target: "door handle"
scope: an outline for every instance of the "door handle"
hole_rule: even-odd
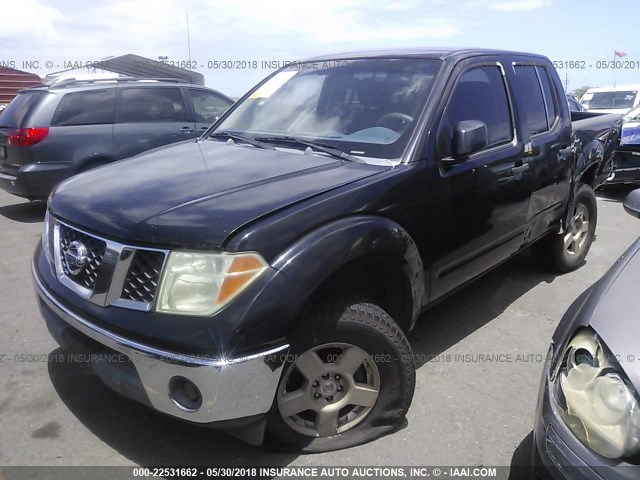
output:
[[[524,163],[524,164],[517,166],[515,166],[511,168],[511,172],[514,174],[520,174],[528,170],[529,168],[529,163]]]
[[[180,131],[183,133],[193,133],[195,130],[190,127],[186,126],[185,126],[180,129]]]

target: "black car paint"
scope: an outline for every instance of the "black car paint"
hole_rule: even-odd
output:
[[[326,156],[263,150],[241,144],[231,145],[219,140],[186,142],[78,176],[60,185],[51,197],[50,213],[90,232],[143,245],[192,249],[260,252],[271,266],[269,271],[214,317],[190,318],[98,307],[69,294],[53,277],[40,250],[36,251],[36,269],[56,295],[103,326],[180,352],[195,351],[216,355],[256,349],[293,336],[306,303],[341,270],[356,265],[368,272],[383,272],[401,280],[393,285],[405,308],[398,311],[400,325],[409,330],[421,310],[505,260],[559,225],[569,205],[574,175],[580,175],[573,154],[564,154],[573,142],[571,118],[565,101],[558,102],[559,119],[548,133],[525,139],[522,126],[528,102],[513,88],[513,71],[506,67],[517,142],[474,155],[455,166],[443,168],[434,130],[440,119],[456,78],[463,70],[477,64],[537,62],[548,67],[556,92],[562,92],[562,85],[548,59],[539,56],[497,51],[475,50],[434,51],[418,50],[331,56],[314,60],[329,61],[367,57],[417,57],[440,58],[444,64],[400,164],[379,166],[342,161]],[[593,165],[600,169],[603,158],[592,155]],[[524,150],[530,144],[531,155]]]
[[[202,249],[222,249],[225,241],[237,228],[278,210],[333,189],[384,171],[390,168],[344,162],[328,157],[321,157],[274,151],[262,151],[249,146],[233,146],[213,141],[183,143],[127,161],[121,166],[129,172],[124,178],[120,170],[104,168],[100,171],[101,181],[96,183],[94,173],[74,177],[55,192],[59,203],[55,213],[82,226],[91,225],[95,231],[131,242],[140,242],[173,247],[180,246]],[[81,204],[73,201],[76,193],[91,188],[93,195]],[[172,175],[166,174],[175,168],[176,157],[181,159],[179,170]],[[124,199],[117,208],[112,209],[114,198]],[[268,259],[272,256],[263,252]]]
[[[602,185],[614,168],[614,156],[619,144],[620,134],[622,127],[622,116],[618,114],[603,114],[592,112],[584,111],[580,112],[570,112],[574,129],[575,140],[582,144],[576,164],[576,169],[579,179],[586,174],[592,174],[593,185]],[[598,166],[598,158],[606,159]]]

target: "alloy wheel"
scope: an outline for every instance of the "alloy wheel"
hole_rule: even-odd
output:
[[[359,347],[346,343],[327,343],[310,349],[298,356],[285,372],[277,396],[277,403],[279,411],[286,424],[296,432],[311,437],[326,437],[347,431],[362,422],[374,407],[380,391],[380,376],[377,366],[369,354]]]
[[[589,230],[589,212],[584,204],[577,205],[573,219],[573,228],[565,234],[564,240],[565,250],[569,256],[581,255],[588,242]]]

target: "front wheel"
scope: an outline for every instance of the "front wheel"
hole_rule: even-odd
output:
[[[594,239],[597,220],[597,202],[592,187],[582,183],[576,194],[575,207],[573,214],[573,225],[562,233],[552,233],[532,246],[533,254],[539,261],[552,270],[561,273],[572,271],[580,267],[583,263]]]
[[[332,328],[320,329],[307,340],[295,345],[289,362],[285,367],[268,420],[267,429],[267,445],[283,449],[310,452],[323,452],[345,448],[365,443],[395,430],[403,424],[415,390],[415,370],[411,348],[403,332],[385,311],[372,304],[358,303],[346,307],[340,315],[340,309],[333,309],[333,315],[338,315],[340,319],[317,318],[315,325],[334,324]]]

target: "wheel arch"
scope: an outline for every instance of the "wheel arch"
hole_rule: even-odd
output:
[[[412,328],[425,301],[427,289],[422,259],[412,238],[400,225],[384,217],[368,216],[352,216],[327,224],[305,235],[274,261],[273,267],[277,269],[295,285],[301,293],[300,312],[302,318],[308,318],[309,311],[314,309],[314,305],[324,302],[329,295],[354,298],[374,303],[383,308],[406,332]]]
[[[585,146],[584,150],[580,154],[577,160],[576,169],[578,173],[577,180],[582,183],[585,183],[595,189],[595,183],[598,176],[598,172],[604,160],[604,148],[601,142],[594,140]]]
[[[588,185],[593,188],[595,188],[596,179],[598,175],[599,163],[596,163],[589,166],[579,175],[578,180],[580,183],[584,183]]]
[[[98,155],[86,158],[78,164],[77,173],[85,172],[86,171],[115,161],[115,159],[108,156],[102,155]]]

